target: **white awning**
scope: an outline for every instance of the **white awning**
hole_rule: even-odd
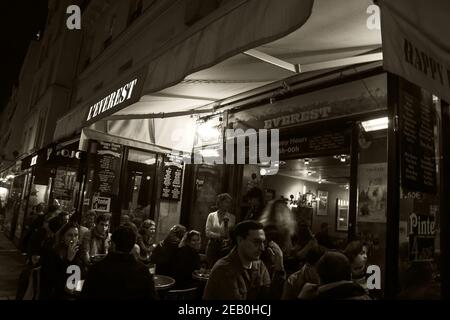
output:
[[[304,73],[355,64],[381,60],[381,30],[367,27],[371,16],[372,0],[315,0],[311,10],[312,1],[295,0],[277,1],[258,1],[243,1],[242,6],[214,21],[170,49],[155,60],[149,62],[149,68],[139,101],[105,116],[102,120],[119,120],[165,118],[161,123],[170,124],[170,118],[199,113],[212,113],[216,107],[246,92]],[[69,132],[74,133],[74,125],[82,123],[83,110],[71,113],[59,120],[55,137],[60,137]]]
[[[406,79],[444,99],[450,102],[450,1],[446,0],[423,1],[419,0],[397,0],[393,1],[381,0],[382,26],[384,65],[385,69]]]
[[[118,111],[107,119],[111,120],[178,116],[185,114],[209,112],[212,105],[239,94],[303,73],[354,64],[382,60],[381,47],[381,30],[368,27],[372,12],[367,10],[374,6],[371,0],[315,0],[311,15],[301,28],[282,38],[236,55],[211,67],[189,75],[177,84],[156,93],[144,94],[139,102]],[[277,21],[275,15],[270,21]],[[279,2],[280,7],[285,2]]]

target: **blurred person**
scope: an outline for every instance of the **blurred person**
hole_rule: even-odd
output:
[[[136,243],[135,243],[130,253],[133,255],[136,260],[141,260],[141,253],[139,245]],[[132,229],[135,234],[136,234],[137,238],[139,237],[138,229],[136,225],[134,223],[130,222],[126,223],[122,224],[124,225],[121,225]]]
[[[122,216],[121,214],[120,221],[120,225],[125,225],[123,224],[130,223],[132,221],[130,215],[124,214]]]
[[[329,251],[320,258],[317,264],[317,270],[320,280],[320,284],[314,284],[308,283],[304,285],[299,297],[301,299],[337,300],[370,300],[364,289],[359,285],[352,281],[351,274],[352,274],[350,261],[348,259],[344,254],[336,251]]]
[[[140,249],[141,259],[148,260],[156,246],[155,244],[156,226],[155,221],[148,219],[144,220],[140,228],[139,227],[139,232],[138,236],[137,243]]]
[[[264,204],[264,196],[262,190],[258,188],[251,188],[247,193],[244,198],[248,206],[243,214],[244,219],[241,220],[258,220],[261,214]]]
[[[106,255],[109,249],[111,238],[111,233],[109,233],[111,215],[106,213],[98,216],[97,217],[95,222],[96,226],[90,231],[85,234],[83,238],[82,246],[84,263],[88,266],[92,264],[91,258],[99,254]]]
[[[206,236],[208,240],[206,248],[206,259],[207,259],[209,268],[211,268],[217,260],[226,255],[231,250],[230,235],[230,229],[234,227],[236,220],[235,216],[229,212],[232,204],[232,198],[228,193],[218,194],[216,202],[218,210],[210,213],[207,218],[205,230]]]
[[[309,226],[305,223],[301,222],[299,225],[294,237],[293,236],[294,241],[293,242],[294,246],[291,253],[301,263],[305,262],[307,253],[311,247],[318,245],[317,241]]]
[[[316,239],[318,244],[325,247],[329,249],[334,249],[335,247],[331,238],[329,235],[329,230],[328,223],[325,222],[321,224],[320,229],[320,230],[315,236]]]
[[[121,225],[113,234],[111,238],[112,242],[112,249],[104,259],[92,266],[86,278],[82,292],[82,299],[91,300],[105,300],[109,299],[120,300],[156,300],[157,298],[153,277],[146,266],[141,262],[136,260],[131,253],[133,248],[136,243],[137,235],[133,228],[127,225]]]
[[[289,276],[285,283],[283,291],[282,300],[293,300],[297,299],[303,287],[306,283],[319,284],[320,282],[320,278],[318,274],[316,269],[317,263],[326,251],[326,248],[317,245],[310,248],[309,249],[306,255],[306,262],[301,269]]]
[[[80,245],[78,240],[79,232],[79,228],[78,224],[72,223],[66,223],[61,229],[55,244],[49,254],[43,257],[41,264],[42,266],[40,276],[41,285],[40,288],[40,299],[68,299],[70,296],[67,286],[68,277],[72,274],[67,274],[67,268],[72,265],[76,265],[80,268],[81,274],[81,280],[83,277],[83,271],[84,271],[82,259],[80,252]]]
[[[91,209],[92,210],[88,210],[88,211],[84,217],[83,222],[83,226],[90,230],[92,230],[95,226],[96,217],[97,217],[96,211]]]
[[[262,224],[252,220],[239,222],[234,230],[235,246],[227,256],[217,261],[212,270],[204,291],[204,300],[245,300],[268,299],[279,299],[282,293],[284,280],[286,275],[283,264],[283,255],[282,251],[276,243],[272,241],[267,246],[265,245],[266,239]],[[273,258],[276,271],[271,279],[265,265],[260,259],[260,255],[265,250],[269,251]]]
[[[178,249],[178,247],[183,237],[186,232],[186,228],[182,225],[177,224],[172,227],[169,232],[165,239],[158,244],[153,251],[150,260],[150,262],[155,264],[155,270],[156,274],[163,275],[172,276],[172,271],[173,260]]]
[[[344,251],[344,253],[350,261],[352,274],[352,280],[360,285],[367,291],[367,276],[366,272],[367,268],[368,252],[368,246],[360,241],[351,241],[347,246]]]
[[[95,227],[96,213],[94,210],[89,210],[83,218],[83,221],[81,226],[80,224],[79,235],[80,243],[83,243],[85,235]]]
[[[182,289],[194,287],[197,285],[197,282],[193,280],[192,273],[196,270],[200,269],[201,260],[199,253],[201,246],[201,233],[195,230],[191,230],[185,234],[179,245],[179,248],[176,253],[174,258],[173,265],[173,274],[176,281],[175,283],[178,289]]]
[[[35,232],[29,241],[27,252],[26,267],[21,273],[19,279],[16,295],[16,300],[29,299],[39,299],[39,287],[38,282],[33,282],[30,287],[30,281],[34,281],[38,279],[37,273],[36,272],[37,268],[41,266],[41,261],[46,259],[50,254],[56,242],[55,238],[62,226],[61,221],[57,216],[49,220],[44,220],[43,225],[39,230]],[[27,292],[30,288],[34,292]]]
[[[283,200],[275,200],[268,203],[264,209],[259,221],[264,226],[264,230],[268,241],[275,241],[282,250],[284,255],[288,255],[292,248],[292,241],[291,239],[295,232],[295,228],[296,222],[292,213],[288,206],[284,202]]]

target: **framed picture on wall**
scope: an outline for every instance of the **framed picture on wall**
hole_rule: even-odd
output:
[[[317,209],[316,214],[319,216],[326,216],[328,213],[328,192],[326,191],[322,191],[318,190],[317,203]]]
[[[336,231],[340,231],[344,232],[348,231],[349,210],[349,202],[350,201],[337,198],[336,201]]]

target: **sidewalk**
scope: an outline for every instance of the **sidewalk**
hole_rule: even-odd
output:
[[[9,239],[5,235],[3,232],[0,232],[0,300],[14,300],[15,298],[17,284],[18,278],[25,266],[25,258]]]

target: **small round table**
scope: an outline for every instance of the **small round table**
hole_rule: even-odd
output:
[[[210,274],[210,270],[204,271],[203,272],[200,270],[194,270],[192,274],[193,279],[201,281],[208,281]]]
[[[154,275],[154,279],[155,289],[158,290],[165,290],[171,288],[175,283],[175,279],[174,279],[171,277],[163,275]]]

